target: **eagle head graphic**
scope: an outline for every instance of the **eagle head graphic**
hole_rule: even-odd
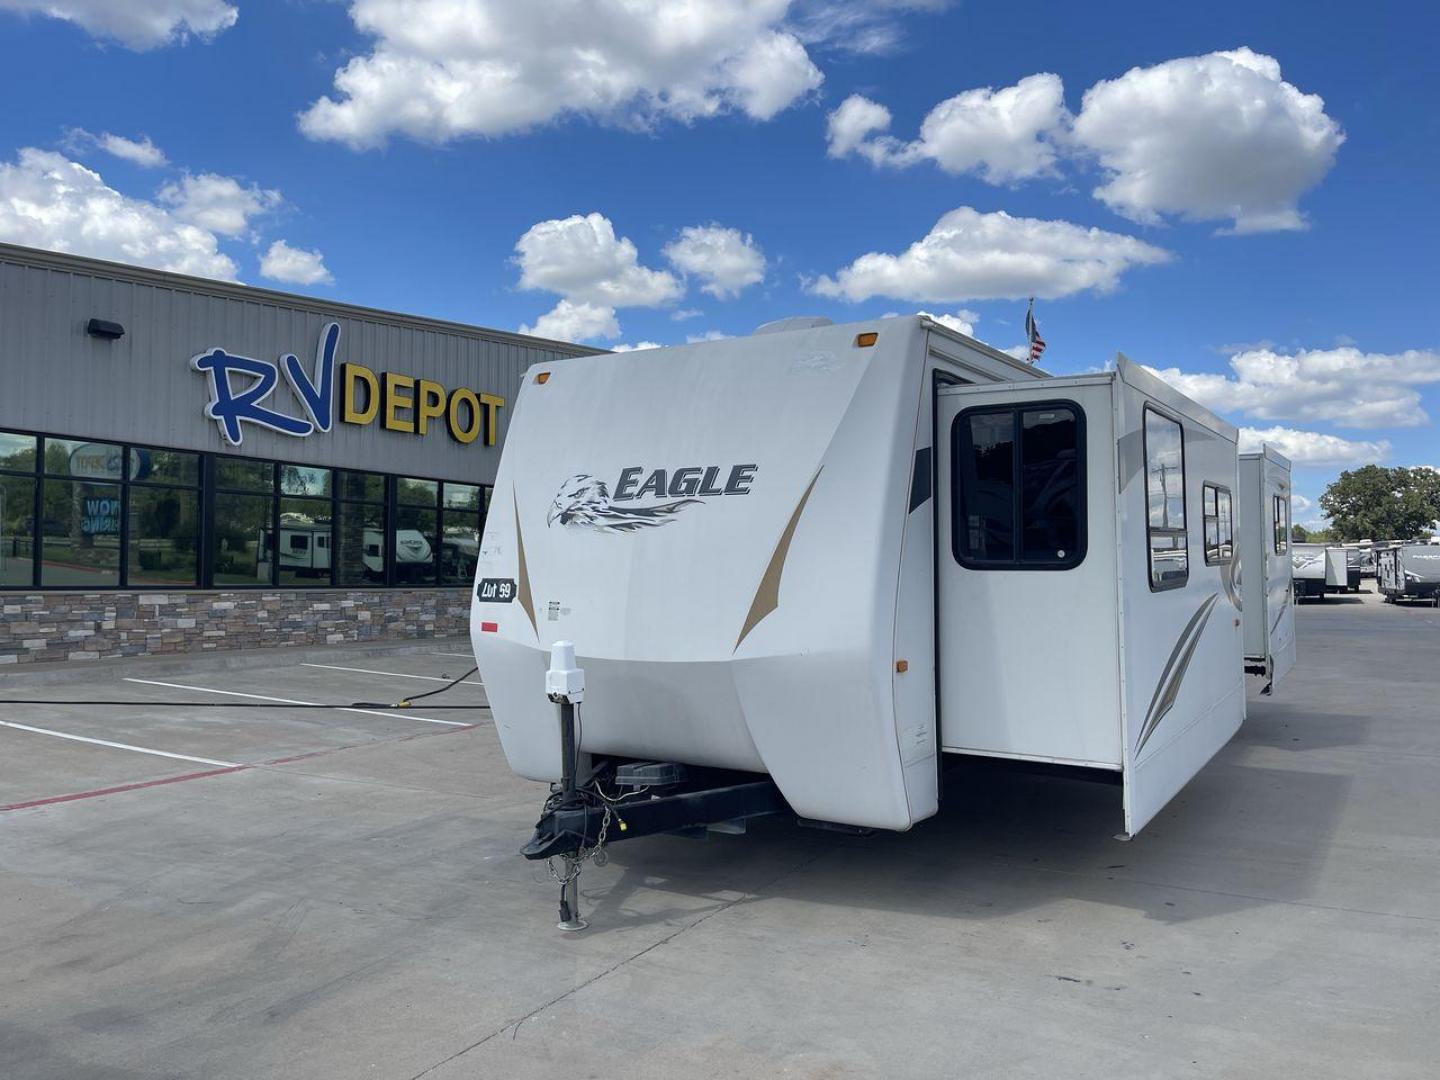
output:
[[[686,498],[667,503],[645,507],[616,507],[613,503],[606,482],[587,474],[576,474],[563,482],[547,514],[547,525],[590,529],[607,532],[628,532],[665,525],[671,522],[678,511],[689,505],[699,503],[700,499]]]

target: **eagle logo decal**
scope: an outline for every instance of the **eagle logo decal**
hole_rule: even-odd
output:
[[[547,514],[547,524],[552,527],[557,524],[570,528],[585,528],[603,532],[624,533],[663,526],[675,520],[675,515],[684,508],[703,501],[695,498],[686,498],[648,507],[618,507],[614,505],[607,484],[598,478],[585,474],[577,474],[563,482]]]

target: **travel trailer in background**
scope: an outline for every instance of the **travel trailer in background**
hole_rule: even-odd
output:
[[[1399,600],[1422,600],[1440,606],[1440,548],[1433,544],[1415,543],[1390,547],[1377,553],[1377,585],[1386,602],[1394,603]]]
[[[1343,591],[1348,585],[1348,567],[1345,549],[1340,547],[1328,547],[1322,544],[1295,543],[1291,545],[1295,596],[1297,600],[1309,598],[1324,600],[1327,593]]]
[[[1266,678],[1264,693],[1269,693],[1297,661],[1292,565],[1289,549],[1291,544],[1291,461],[1267,445],[1257,452],[1239,455],[1239,533],[1246,671]]]
[[[575,789],[551,796],[526,855],[573,855],[593,846],[616,810],[629,837],[792,809],[802,819],[853,828],[904,830],[937,812],[946,757],[1005,759],[1115,778],[1122,785],[1116,824],[1136,834],[1237,730],[1246,710],[1236,531],[1237,430],[1123,356],[1114,371],[1058,379],[919,316],[848,325],[795,319],[746,338],[535,365],[516,400],[479,556],[471,620],[473,646],[506,757],[517,774],[541,781],[574,778]],[[572,641],[586,684],[581,717],[572,729],[561,725],[542,688],[552,642]]]
[[[328,577],[331,563],[332,525],[327,521],[318,524],[307,518],[294,518],[282,514],[278,550],[281,570],[293,572],[298,576]],[[412,569],[431,567],[432,545],[423,534],[413,529],[399,529],[396,533],[395,559],[397,578],[403,580]],[[381,529],[367,527],[363,530],[361,558],[367,578],[383,579],[385,571],[384,535]],[[266,528],[260,532],[259,556],[262,577],[267,574],[271,551],[272,530]],[[473,558],[466,553],[455,556],[457,564],[473,569]]]

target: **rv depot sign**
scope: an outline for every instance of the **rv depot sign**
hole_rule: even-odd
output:
[[[284,354],[274,363],[212,348],[190,359],[191,368],[208,376],[209,398],[203,414],[216,422],[224,439],[234,447],[243,444],[243,424],[254,424],[295,438],[330,432],[337,416],[336,361],[341,330],[337,323],[331,322],[322,327],[312,370],[307,371],[295,354]],[[432,425],[445,427],[452,439],[463,444],[471,444],[484,432],[484,446],[496,445],[498,410],[506,404],[503,397],[459,387],[448,391],[439,382],[388,371],[378,373],[358,363],[339,363],[339,421],[364,426],[379,420],[385,430],[425,436]],[[266,404],[283,375],[303,410],[303,417],[279,411]]]

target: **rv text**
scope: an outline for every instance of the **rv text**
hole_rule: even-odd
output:
[[[615,501],[641,498],[648,495],[659,497],[680,497],[748,494],[758,465],[747,464],[731,466],[724,487],[716,485],[722,470],[720,466],[684,467],[668,472],[662,468],[648,471],[643,467],[628,467],[621,470],[614,496]]]

